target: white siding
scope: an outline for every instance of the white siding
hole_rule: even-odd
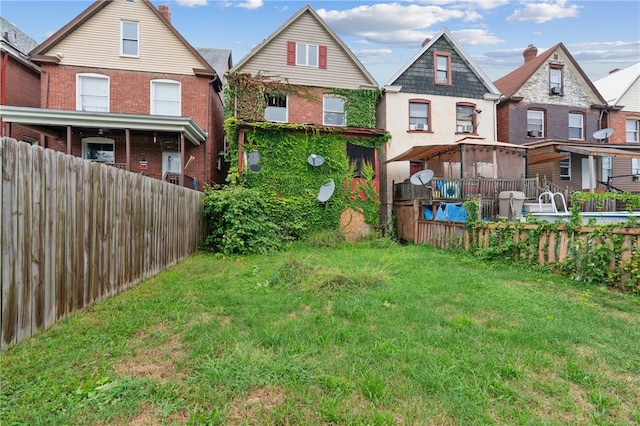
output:
[[[111,69],[190,75],[194,75],[193,68],[201,68],[205,66],[142,1],[129,2],[124,0],[114,0],[47,52],[48,55],[62,54],[61,65],[70,65]],[[120,55],[120,24],[122,20],[139,22],[139,58],[125,57]]]
[[[386,92],[383,101],[384,105],[379,108],[379,112],[385,112],[386,130],[391,133],[392,138],[388,145],[387,154],[387,161],[415,146],[424,145],[452,144],[466,136],[455,133],[456,127],[456,104],[461,101],[475,104],[477,109],[483,110],[477,120],[477,135],[491,141],[495,139],[495,126],[494,101],[474,99],[404,93],[392,93]],[[420,99],[429,100],[431,104],[430,112],[431,114],[430,121],[432,132],[408,132],[409,118],[409,99]],[[392,162],[387,164],[388,200],[392,200],[392,182],[401,182],[410,177],[410,166],[408,161]]]
[[[308,12],[303,14],[258,51],[248,61],[239,71],[255,74],[260,71],[264,74],[286,78],[292,84],[318,87],[343,88],[353,89],[358,88],[362,85],[371,85],[369,81],[352,59],[321,25]],[[287,66],[287,41],[327,46],[327,69],[301,66]]]
[[[634,82],[617,103],[624,106],[623,111],[632,112],[640,112],[640,77],[634,81]]]

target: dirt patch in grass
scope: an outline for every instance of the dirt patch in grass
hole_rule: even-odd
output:
[[[118,426],[155,426],[165,424],[183,425],[188,423],[191,417],[189,410],[183,410],[170,414],[166,417],[162,417],[159,409],[149,404],[144,404],[139,411],[137,415],[133,419],[129,418],[123,419],[114,423],[109,423]]]
[[[261,418],[265,420],[269,419],[269,414],[279,405],[285,400],[285,393],[284,389],[271,386],[264,386],[250,390],[247,394],[236,399],[231,403],[231,407],[227,419],[227,424],[234,425],[245,424],[249,421],[259,421]]]

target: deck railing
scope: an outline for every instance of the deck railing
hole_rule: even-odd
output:
[[[475,178],[467,179],[434,177],[426,186],[414,185],[407,181],[394,184],[394,201],[403,201],[424,199],[429,200],[434,199],[439,200],[462,201],[473,199],[498,199],[499,192],[508,191],[522,191],[527,199],[537,199],[540,192],[539,178],[519,178],[515,179],[501,178],[496,179],[482,178]]]

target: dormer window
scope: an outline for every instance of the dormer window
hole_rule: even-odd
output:
[[[550,70],[550,87],[549,85],[551,95],[562,95],[563,91],[563,87],[562,68],[556,67],[551,67]]]
[[[121,21],[121,55],[125,56],[138,57],[139,55],[139,23],[130,21]]]
[[[446,52],[435,52],[434,55],[435,84],[440,85],[451,85],[451,55]]]

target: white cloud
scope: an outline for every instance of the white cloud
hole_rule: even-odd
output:
[[[176,0],[177,4],[181,6],[191,7],[200,6],[205,6],[208,4],[208,0]]]
[[[354,54],[360,58],[362,57],[381,56],[388,55],[394,52],[390,49],[359,49],[361,50],[356,50],[355,49]]]
[[[578,16],[578,11],[581,7],[577,5],[567,4],[567,0],[557,0],[553,2],[549,1],[534,3],[526,3],[523,9],[515,10],[513,14],[506,18],[506,21],[511,23],[516,22],[521,22],[530,21],[536,23],[544,23],[556,19],[561,19]]]
[[[503,43],[504,40],[489,33],[483,29],[468,29],[466,30],[461,30],[452,32],[455,38],[460,44],[465,45],[486,45]]]
[[[242,8],[250,10],[256,9],[261,7],[265,4],[263,0],[247,0],[243,1],[224,1],[219,3],[223,7],[235,7]]]

